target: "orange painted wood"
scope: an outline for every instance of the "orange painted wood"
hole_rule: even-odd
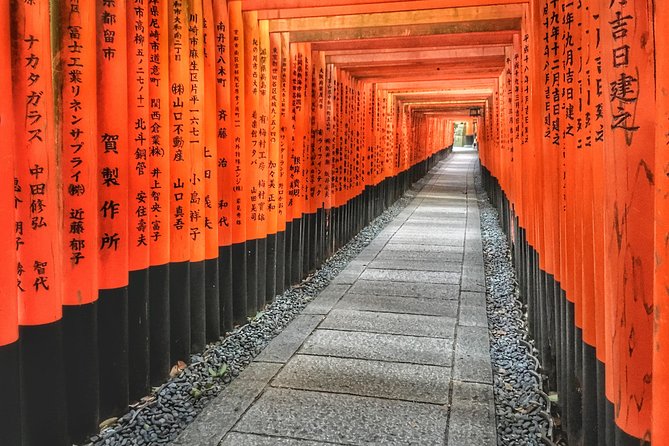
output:
[[[61,242],[62,232],[59,223],[59,211],[55,137],[56,125],[52,79],[49,2],[45,0],[30,3],[18,2],[14,3],[15,25],[12,30],[12,47],[14,52],[12,68],[12,84],[15,130],[15,154],[16,178],[14,186],[16,211],[15,241],[17,250],[17,283],[19,294],[19,324],[24,325],[39,325],[51,323],[62,318],[62,259]]]
[[[0,241],[0,252],[8,266],[2,269],[0,280],[0,346],[8,345],[15,342],[18,338],[18,308],[16,278],[16,241],[12,235],[15,230],[14,181],[15,135],[13,101],[13,92],[11,88],[6,93],[5,100],[0,103],[0,137],[5,143],[5,149],[0,154],[0,214],[0,234],[4,234]],[[10,22],[10,6],[8,1],[0,6],[0,85],[11,85],[12,79],[12,68]]]
[[[203,127],[204,137],[203,141],[204,167],[204,201],[205,209],[204,222],[205,248],[205,259],[210,260],[218,258],[219,252],[219,205],[218,182],[217,117],[217,43],[217,25],[215,20],[212,0],[203,0],[203,24],[202,28],[204,43],[203,51],[204,55],[204,68]]]
[[[268,56],[269,72],[268,86],[269,100],[268,129],[268,178],[267,191],[268,213],[268,234],[276,234],[279,230],[279,222],[280,216],[285,220],[284,210],[279,207],[281,203],[279,193],[283,188],[279,186],[282,182],[280,173],[281,153],[281,86],[282,82],[281,75],[281,34],[269,34],[269,52]]]
[[[669,233],[669,82],[669,37],[665,31],[669,26],[669,10],[656,8],[654,17],[655,31],[656,92],[657,104],[657,122],[655,156],[655,177],[657,181],[655,199],[655,279],[654,300],[655,310],[653,366],[653,400],[652,437],[655,444],[669,443],[669,427],[666,422],[669,415],[669,401],[666,397],[669,393],[669,309],[667,291],[669,287],[669,247],[667,240]]]
[[[218,216],[217,221],[219,246],[230,246],[232,242],[233,212],[234,196],[233,192],[235,161],[233,147],[232,124],[232,78],[231,73],[232,67],[231,58],[231,37],[227,2],[213,1],[215,47],[216,85],[215,93],[216,107],[216,134],[218,199],[217,204]]]
[[[260,154],[258,167],[260,180],[258,185],[259,197],[259,237],[263,238],[270,233],[275,233],[275,228],[269,228],[269,207],[268,198],[269,194],[268,190],[270,167],[270,150],[269,146],[270,114],[270,35],[268,27],[268,22],[263,20],[259,24],[259,53],[258,57],[259,71],[258,87],[259,89],[259,111],[258,118],[259,146],[258,150]]]
[[[129,217],[128,221],[129,243],[129,271],[136,271],[148,268],[150,264],[149,234],[150,224],[150,207],[149,203],[150,185],[149,147],[151,143],[150,131],[149,57],[149,8],[127,8],[128,62],[128,124],[129,146]]]
[[[168,11],[169,15],[169,92],[169,148],[170,172],[170,262],[184,262],[190,260],[191,252],[190,221],[192,185],[192,161],[190,108],[190,84],[188,4],[179,0],[170,2]]]
[[[105,273],[99,275],[99,285],[101,289],[112,289],[126,286],[128,282],[128,218],[129,208],[128,185],[128,102],[126,8],[125,4],[120,2],[112,3],[100,2],[101,6],[97,11],[98,17],[98,42],[97,53],[98,75],[98,167],[99,269]]]
[[[151,266],[157,266],[164,265],[170,262],[170,146],[169,138],[170,130],[169,93],[170,89],[169,76],[169,41],[168,0],[162,0],[149,6],[150,19],[149,24],[149,107],[150,111],[149,130],[149,166],[150,172],[149,215],[150,220],[149,237],[150,262]]]
[[[203,9],[202,0],[193,0],[190,4],[188,19],[188,42],[189,82],[187,86],[186,102],[188,121],[186,127],[186,140],[191,159],[191,169],[188,181],[191,186],[191,192],[188,198],[190,202],[190,209],[187,224],[190,241],[190,261],[195,262],[200,262],[206,259],[206,221],[207,203],[205,181],[205,156],[214,156],[205,154],[205,99],[207,95],[205,89],[203,15]],[[209,225],[212,230],[214,225]]]
[[[62,175],[63,219],[63,305],[81,305],[93,302],[98,298],[98,258],[97,197],[98,189],[97,164],[97,130],[96,63],[96,24],[95,3],[84,4],[69,1],[61,4],[61,59],[64,73],[61,90],[60,130],[62,141],[61,168]],[[148,263],[148,248],[143,253]],[[133,121],[133,127],[137,126],[136,119],[128,119]]]
[[[257,17],[257,12],[253,11],[243,12],[244,36],[244,66],[245,86],[244,90],[245,112],[245,126],[246,146],[242,148],[246,152],[247,192],[245,196],[247,203],[247,215],[246,228],[247,240],[253,240],[262,238],[261,201],[265,181],[261,175],[262,154],[264,150],[261,146],[260,94],[259,33]]]
[[[291,161],[291,151],[294,128],[293,127],[291,104],[292,73],[291,68],[291,58],[289,37],[288,33],[282,33],[280,43],[281,47],[280,56],[280,116],[279,157],[278,212],[278,231],[285,231],[287,222],[292,221],[292,202],[290,198],[290,177],[291,173],[289,169]]]
[[[232,155],[231,162],[233,166],[231,204],[232,243],[237,244],[247,240],[247,222],[249,175],[248,167],[249,163],[246,142],[246,133],[245,86],[246,82],[245,73],[245,39],[241,6],[241,1],[234,0],[228,2],[230,37],[230,66],[231,70],[230,99],[231,103],[230,116],[231,122],[230,135],[232,142]]]

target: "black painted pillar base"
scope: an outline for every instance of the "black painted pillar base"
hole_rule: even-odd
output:
[[[97,301],[83,306],[63,306],[63,342],[68,414],[68,430],[72,440],[78,442],[85,440],[87,436],[98,430],[100,397],[99,380],[99,366],[97,312]]]
[[[126,411],[129,403],[128,322],[128,287],[100,290],[98,302],[98,350],[103,353],[99,355],[100,377],[100,418],[104,419]]]
[[[19,346],[19,341],[6,345],[0,346],[0,385],[0,424],[0,430],[3,440],[9,445],[21,445],[21,412],[20,408],[21,404],[20,379]]]
[[[205,284],[205,261],[199,261],[197,262],[190,262],[190,288],[189,292],[190,302],[190,348],[191,352],[199,352],[203,350],[206,344],[206,307]]]
[[[190,302],[190,261],[172,262],[170,265],[170,274],[169,278],[170,290],[170,324],[171,328],[170,339],[170,364],[173,365],[180,361],[188,363],[190,359],[191,349],[191,317],[190,313],[191,309]]]
[[[267,300],[266,296],[267,292],[267,262],[268,258],[267,253],[267,238],[262,238],[257,240],[257,296],[256,305],[259,312],[264,309]]]
[[[22,441],[24,446],[66,446],[70,444],[67,432],[67,413],[62,330],[62,320],[50,324],[20,327],[21,389],[21,399]]]
[[[231,245],[232,260],[231,258],[232,270],[232,277],[233,291],[232,295],[233,325],[240,325],[246,323],[248,294],[247,291],[247,262],[246,258],[247,254],[246,245],[246,241]]]
[[[265,303],[272,302],[277,294],[277,234],[268,234],[266,242],[267,249],[266,274],[266,284]]]
[[[258,290],[258,241],[255,239],[246,241],[246,269],[247,289],[246,318],[253,318],[256,314],[258,310],[258,296],[257,298]]]
[[[149,370],[150,346],[149,305],[149,268],[131,272],[129,274],[128,301],[129,365],[129,401],[136,401],[150,392],[150,374]]]
[[[206,319],[205,323],[206,327],[206,342],[208,343],[217,341],[221,335],[221,304],[219,294],[220,289],[219,282],[219,263],[218,258],[214,258],[205,260],[205,311]]]
[[[170,264],[150,266],[149,271],[149,316],[150,338],[150,386],[159,386],[169,377],[170,367],[170,340],[171,336],[170,317],[170,289],[169,284]]]
[[[221,334],[229,332],[233,329],[234,323],[234,319],[233,314],[234,310],[233,299],[233,260],[232,245],[219,247],[219,259],[218,259],[220,295],[219,299],[220,305],[220,314]]]
[[[297,284],[303,279],[303,273],[302,269],[303,265],[303,254],[302,250],[303,242],[303,233],[304,227],[302,218],[293,219],[292,226],[292,230],[291,263],[291,284]]]
[[[286,289],[286,230],[277,232],[276,237],[276,290],[275,294],[278,295],[282,294]]]
[[[285,290],[291,289],[293,273],[292,272],[292,243],[293,238],[294,226],[292,221],[287,221],[286,226],[283,250],[284,248],[284,286]]]

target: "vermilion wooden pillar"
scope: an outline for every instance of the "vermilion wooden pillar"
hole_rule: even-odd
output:
[[[15,171],[14,190],[16,217],[13,233],[17,258],[15,282],[18,290],[18,305],[21,369],[21,413],[24,445],[44,444],[67,445],[67,415],[62,340],[62,232],[59,222],[56,152],[56,120],[52,78],[49,1],[43,0],[30,3],[15,1],[11,6],[14,16],[11,39],[13,51],[12,86],[15,130]]]
[[[170,130],[169,25],[168,14],[169,0],[158,0],[149,6],[149,69],[150,73],[148,86],[150,119],[148,128],[149,140],[148,164],[150,171],[148,203],[149,213],[149,249],[150,253],[149,286],[150,373],[150,385],[155,386],[160,385],[168,376],[170,369],[170,342],[171,334],[170,311],[170,249],[171,239],[170,220],[171,206],[170,191],[171,187],[170,170]]]
[[[0,298],[0,362],[4,365],[0,370],[0,399],[5,402],[0,407],[0,431],[5,432],[5,439],[11,444],[21,444],[21,421],[20,396],[18,307],[16,281],[16,243],[14,238],[8,236],[2,238],[0,249],[8,267],[2,270]],[[0,137],[6,143],[6,148],[0,156],[0,168],[4,169],[0,175],[2,180],[0,193],[3,198],[1,204],[0,233],[9,235],[14,233],[15,225],[14,190],[15,164],[15,129],[12,91],[10,89],[6,98],[0,105]],[[10,4],[7,2],[0,6],[0,84],[9,86],[12,81],[12,68],[10,22]]]
[[[191,252],[190,221],[192,184],[191,180],[193,155],[190,145],[190,107],[189,22],[189,4],[181,0],[169,2],[168,10],[169,22],[168,32],[169,38],[169,57],[168,61],[169,73],[169,144],[168,155],[170,162],[169,193],[170,205],[169,220],[170,242],[170,323],[171,331],[170,362],[175,365],[178,361],[189,362],[191,347],[191,314],[190,295],[191,269],[190,258]]]
[[[96,62],[96,10],[93,2],[83,5],[69,1],[61,4],[60,42],[62,66],[66,67],[62,81],[60,118],[62,143],[61,160],[63,207],[62,211],[63,239],[60,251],[63,261],[63,334],[69,415],[68,420],[69,431],[75,441],[80,441],[97,428],[99,415],[99,357],[97,327],[98,273],[98,247],[97,196],[98,192]]]

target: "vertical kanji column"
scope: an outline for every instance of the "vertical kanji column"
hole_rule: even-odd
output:
[[[170,369],[170,340],[171,336],[170,311],[170,150],[169,142],[170,134],[169,106],[170,102],[169,63],[169,23],[168,16],[169,0],[154,0],[149,5],[149,109],[150,113],[149,126],[149,144],[148,163],[150,172],[148,205],[149,211],[149,248],[150,252],[149,291],[150,363],[150,385],[155,386],[160,385],[168,376]]]
[[[246,246],[247,234],[247,218],[248,168],[246,144],[245,95],[245,52],[243,19],[241,8],[241,1],[233,0],[228,3],[229,13],[230,64],[231,80],[230,87],[230,137],[232,141],[231,162],[233,167],[232,172],[231,193],[233,292],[233,303],[234,321],[238,323],[246,321],[248,313],[247,264],[247,250]]]
[[[200,351],[204,348],[206,341],[205,265],[206,242],[205,237],[206,202],[205,197],[205,153],[204,112],[205,98],[204,69],[203,15],[202,0],[196,0],[190,3],[188,18],[189,66],[189,81],[186,99],[189,120],[187,126],[187,142],[191,158],[191,171],[189,177],[191,187],[188,225],[190,248],[190,262],[191,276],[190,291],[191,333],[191,347],[193,351]]]
[[[16,275],[19,307],[21,374],[21,411],[24,445],[46,444],[65,446],[67,434],[65,382],[63,364],[62,331],[63,272],[62,265],[62,233],[59,221],[59,212],[56,155],[56,120],[52,78],[49,1],[43,0],[33,2],[13,1],[11,7],[15,18],[12,25],[11,43],[13,48],[12,71],[12,87],[15,127],[15,172],[14,191],[16,218],[14,229],[17,254]]]
[[[98,259],[97,194],[98,190],[97,159],[96,38],[96,10],[93,1],[82,5],[77,1],[67,1],[61,4],[60,43],[63,72],[60,102],[60,117],[62,145],[61,160],[63,211],[62,221],[63,227],[63,333],[68,404],[68,426],[73,440],[80,441],[98,426],[99,388],[99,356],[97,331]]]
[[[149,242],[150,214],[149,196],[150,192],[150,182],[149,149],[151,141],[150,119],[149,24],[150,9],[148,0],[136,0],[127,10],[128,56],[128,122],[129,148],[129,207],[128,211],[129,257],[128,315],[129,345],[129,396],[132,401],[145,395],[150,391],[149,366],[150,351],[149,346],[149,276],[150,254]]]
[[[219,252],[219,275],[220,297],[221,331],[231,331],[233,324],[233,300],[233,261],[232,248],[233,240],[232,233],[234,224],[233,219],[233,186],[235,164],[231,126],[232,120],[231,86],[230,33],[228,7],[225,1],[213,1],[215,39],[216,77],[216,88],[215,92],[216,106],[216,123],[217,173],[218,195],[217,207],[218,217],[217,221]]]
[[[292,261],[292,205],[290,201],[289,179],[290,175],[289,168],[291,143],[293,130],[290,110],[291,78],[289,33],[281,33],[279,42],[274,42],[281,47],[278,51],[279,63],[279,73],[280,105],[279,110],[280,116],[279,123],[280,127],[279,132],[278,201],[277,230],[284,235],[277,241],[278,247],[278,256],[277,281],[283,277],[283,288],[288,289],[292,283],[292,275],[291,271]]]
[[[205,265],[206,336],[206,342],[213,342],[220,338],[222,325],[221,314],[221,299],[219,277],[219,247],[218,204],[219,200],[218,187],[218,181],[217,118],[217,49],[217,33],[212,0],[203,0],[203,13],[202,20],[204,67],[203,129],[204,135],[203,145],[204,163],[204,207]]]
[[[99,262],[99,285],[100,289],[98,319],[99,349],[105,352],[100,358],[100,416],[104,418],[124,410],[128,403],[128,323],[127,319],[128,303],[128,213],[129,208],[128,191],[128,87],[127,72],[126,3],[98,0],[97,5],[97,31],[98,45],[97,49],[98,77],[98,174]]]
[[[169,1],[168,11],[169,17],[169,57],[168,61],[169,73],[169,150],[168,155],[170,163],[169,191],[170,201],[169,227],[170,235],[170,320],[171,332],[170,361],[173,365],[178,361],[188,362],[191,350],[191,318],[190,295],[191,267],[190,260],[191,251],[190,220],[192,187],[191,174],[192,152],[190,142],[190,84],[188,3],[182,0]]]
[[[21,423],[20,398],[18,306],[16,280],[16,242],[14,238],[15,222],[14,196],[15,154],[15,135],[13,101],[13,92],[10,88],[6,93],[5,100],[0,103],[0,138],[5,144],[5,148],[0,154],[0,216],[0,254],[8,266],[2,269],[0,280],[0,350],[0,384],[0,400],[4,402],[0,407],[0,429],[7,444],[21,444]],[[0,6],[0,85],[12,85],[12,63],[10,25],[10,3],[6,2]]]
[[[243,44],[244,62],[241,67],[244,78],[244,87],[243,94],[245,105],[245,113],[242,117],[245,123],[245,143],[241,148],[247,161],[244,166],[246,173],[245,179],[247,188],[244,197],[247,206],[246,221],[247,301],[247,317],[253,317],[259,309],[259,301],[258,296],[264,286],[265,277],[260,278],[260,270],[264,268],[264,260],[260,256],[264,242],[261,236],[259,216],[260,212],[259,208],[260,196],[259,184],[261,180],[259,164],[261,155],[259,148],[260,139],[259,130],[259,37],[257,15],[256,11],[243,12]],[[258,264],[263,264],[262,268]]]

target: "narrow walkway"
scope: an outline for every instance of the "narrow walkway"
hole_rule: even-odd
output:
[[[217,399],[212,402],[174,444],[218,446],[269,445],[313,446],[327,444],[366,445],[370,444],[474,446],[496,445],[496,438],[479,214],[473,182],[477,154],[461,149],[432,169],[421,192],[339,276],[294,320]]]

